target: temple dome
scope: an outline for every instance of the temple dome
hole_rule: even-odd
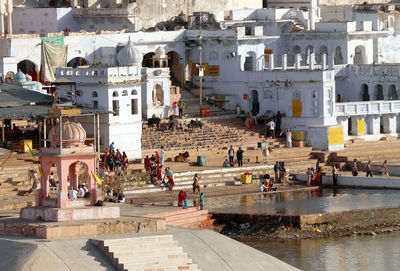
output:
[[[155,54],[154,58],[157,59],[164,59],[168,57],[165,53],[165,49],[161,47],[158,47],[155,52]]]
[[[142,58],[142,56],[140,52],[133,44],[133,43],[129,40],[127,45],[117,53],[117,58],[119,65],[124,66],[141,66]]]
[[[72,147],[84,145],[84,144],[86,137],[86,132],[85,130],[80,123],[70,122],[71,121],[66,121],[62,126],[63,133],[62,136],[63,143],[63,147]],[[59,124],[56,125],[56,126],[51,129],[50,130],[48,136],[51,142],[51,146],[54,146],[59,145]]]
[[[20,69],[14,76],[14,81],[19,82],[27,81],[26,80],[26,76]]]

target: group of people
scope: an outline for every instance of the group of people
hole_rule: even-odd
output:
[[[172,107],[173,115],[176,115],[182,118],[184,115],[184,109],[186,106],[184,102],[184,100],[183,102],[181,98],[178,102],[174,102],[172,103]]]
[[[228,151],[228,159],[225,160],[223,164],[223,167],[234,167],[235,163],[234,162],[235,154],[235,150],[234,150],[232,145],[231,145]],[[238,165],[239,166],[243,166],[243,155],[244,151],[240,146],[236,152],[236,157]]]
[[[144,160],[144,166],[146,171],[150,176],[150,183],[157,185],[160,184],[162,189],[167,188],[171,191],[173,190],[174,184],[173,173],[169,167],[165,167],[165,172],[163,177],[163,173],[162,175],[164,165],[165,157],[165,153],[164,148],[165,147],[161,146],[160,151],[155,151],[155,153],[150,157],[147,155]]]
[[[274,171],[274,181],[277,183],[282,183],[287,184],[288,180],[287,177],[287,173],[285,165],[285,162],[281,161],[282,162],[277,161],[276,162],[273,169]]]
[[[89,196],[89,191],[85,184],[82,184],[78,185],[78,190],[76,190],[73,188],[70,189],[68,193],[68,195],[69,199],[74,201],[78,199],[76,198],[88,198]]]
[[[127,174],[129,163],[128,157],[124,151],[122,153],[118,150],[120,149],[115,149],[115,146],[113,141],[105,151],[104,154],[101,158],[102,166],[102,168],[108,169],[109,172],[114,172],[112,171],[119,172],[121,168],[125,175],[127,175]]]
[[[381,166],[381,175],[385,177],[389,177],[387,161],[386,159]],[[354,176],[358,176],[358,163],[357,159],[355,159],[353,160],[352,171],[352,175]],[[373,177],[371,165],[371,161],[368,161],[368,162],[365,168],[366,173],[366,177]]]
[[[307,185],[310,186],[321,186],[322,184],[322,176],[326,174],[325,173],[321,165],[320,167],[318,161],[317,164],[318,162],[317,169],[314,169],[314,167],[308,168],[306,173],[307,177]],[[333,167],[335,171],[334,171],[335,173],[333,174],[338,174],[336,172],[336,167]],[[334,176],[336,177],[338,175]]]

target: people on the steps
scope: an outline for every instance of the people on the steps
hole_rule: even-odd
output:
[[[229,151],[228,149],[229,163],[232,164],[234,163],[234,154],[235,152],[232,145],[231,144]]]
[[[244,152],[240,146],[237,152],[236,151],[237,156],[238,166],[243,166],[243,154]]]
[[[183,100],[181,98],[178,102],[179,116],[182,118],[184,116],[184,112],[185,104]]]
[[[366,177],[371,176],[369,177],[373,177],[371,167],[371,161],[368,161],[366,168]]]
[[[383,163],[381,168],[382,174],[384,177],[389,177],[387,162],[387,160],[385,160],[384,163]]]
[[[196,172],[193,178],[193,185],[192,183],[193,189],[193,194],[197,193],[196,192],[196,189],[200,195],[201,191],[200,193],[199,177],[200,178]]]
[[[229,164],[228,159],[225,159],[224,163],[223,164],[224,169],[225,168],[229,168],[230,166],[230,162]]]
[[[178,206],[180,207],[184,206],[184,205],[186,198],[186,194],[184,190],[182,189],[178,195]]]

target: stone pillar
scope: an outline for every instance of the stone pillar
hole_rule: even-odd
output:
[[[351,119],[351,131],[352,135],[356,136],[363,135],[364,133],[364,116],[352,116]]]
[[[286,70],[287,68],[287,54],[283,54],[282,57],[282,70]]]
[[[296,70],[300,70],[301,66],[301,54],[296,54],[295,57],[295,66]]]
[[[274,65],[274,54],[270,54],[269,57],[269,70],[273,70],[275,68]]]
[[[397,121],[396,114],[387,114],[383,115],[383,127],[384,133],[386,133],[391,134],[396,133],[397,127]]]
[[[4,13],[0,13],[0,37],[4,37],[5,35],[5,30],[4,17]]]
[[[348,138],[348,117],[339,117],[338,116],[337,121],[340,126],[341,124],[343,128],[343,136],[344,140],[347,140]]]
[[[366,119],[367,121],[367,130],[368,134],[377,135],[381,134],[380,133],[380,115],[368,115]]]
[[[59,181],[59,189],[57,199],[57,208],[66,208],[68,205],[68,189],[67,185],[68,177],[68,165],[64,165],[60,159],[56,164],[57,168],[57,172]]]
[[[314,53],[310,53],[309,56],[309,70],[312,70],[310,71],[314,70],[314,60],[315,56],[314,58]]]
[[[326,70],[327,68],[327,56],[326,54],[322,54],[321,59],[322,70]]]
[[[334,69],[334,55],[332,54],[330,55],[328,55],[329,69]]]
[[[69,173],[70,183],[71,187],[75,190],[78,190],[79,167],[80,165],[81,164],[77,163],[72,165],[69,167]]]

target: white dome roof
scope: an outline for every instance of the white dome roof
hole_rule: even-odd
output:
[[[138,49],[134,46],[130,40],[129,40],[127,45],[117,53],[117,58],[119,65],[124,66],[141,66],[142,58],[142,56]]]
[[[167,55],[165,53],[165,49],[161,47],[158,47],[155,52],[155,54],[154,58],[157,59],[163,59],[167,58]]]

